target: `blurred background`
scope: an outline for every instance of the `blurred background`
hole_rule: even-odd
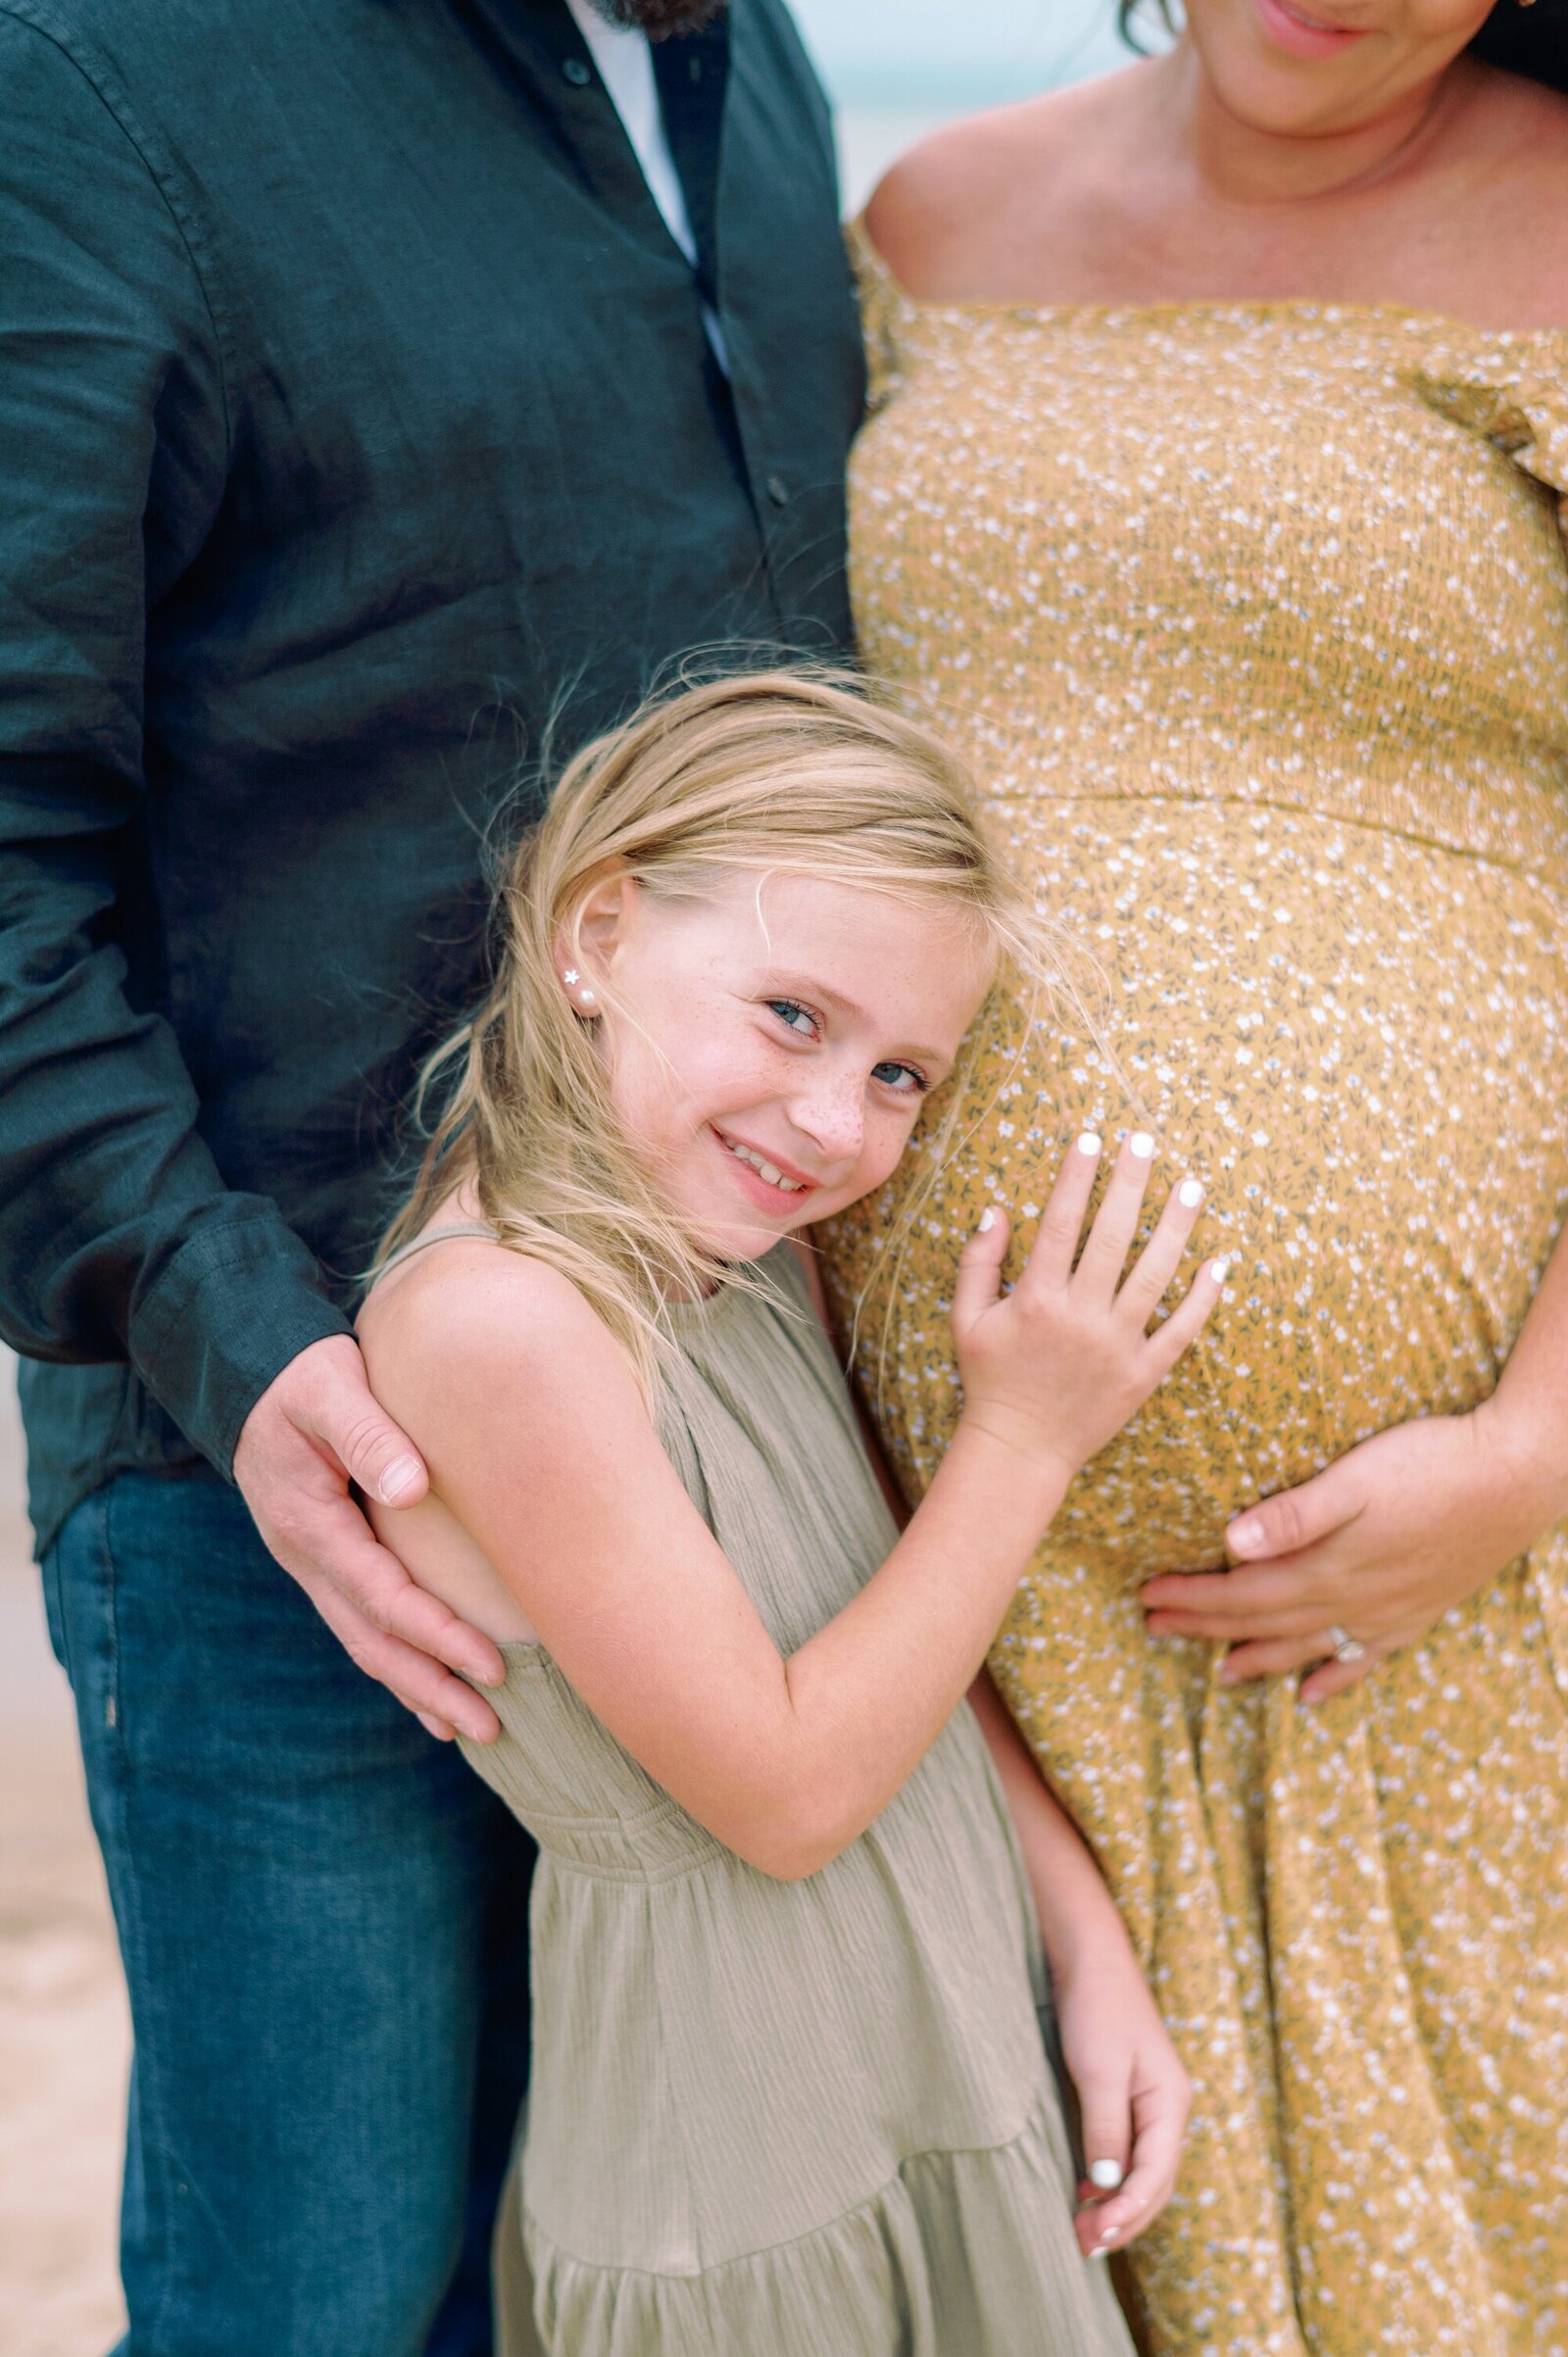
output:
[[[23,1452],[14,1402],[14,1363],[0,1350],[0,2348],[7,2357],[101,2357],[120,2326],[114,2263],[120,2122],[130,2042],[103,1885],[79,1784],[69,1691],[49,1649],[23,1504]],[[797,17],[838,108],[846,210],[857,210],[892,157],[945,119],[1106,70],[1123,55],[1114,28],[1114,0],[793,0]]]
[[[1008,102],[1042,89],[1106,70],[1126,55],[1116,33],[1114,0],[791,0],[794,12],[837,105],[846,210],[857,211],[889,162],[927,130],[956,115]]]

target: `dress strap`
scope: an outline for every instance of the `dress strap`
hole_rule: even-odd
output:
[[[487,1222],[468,1221],[449,1224],[429,1230],[398,1248],[382,1264],[378,1274],[383,1276],[407,1259],[441,1241],[458,1238],[473,1238],[497,1241],[496,1230]]]

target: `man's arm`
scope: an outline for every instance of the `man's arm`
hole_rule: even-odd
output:
[[[179,188],[147,130],[49,35],[0,10],[0,1332],[24,1354],[68,1362],[127,1358],[190,1439],[243,1487],[270,1547],[304,1583],[358,1660],[437,1720],[461,1709],[485,1734],[488,1709],[423,1654],[435,1651],[480,1677],[500,1671],[491,1650],[411,1585],[349,1501],[348,1474],[401,1503],[425,1487],[418,1455],[371,1399],[346,1320],[321,1293],[313,1257],[267,1198],[228,1191],[197,1129],[197,1096],[169,1024],[133,1003],[116,920],[117,897],[142,847],[144,686],[148,620],[202,548],[225,488],[228,440],[220,339]]]

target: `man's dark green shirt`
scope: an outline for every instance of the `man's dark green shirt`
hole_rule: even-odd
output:
[[[780,0],[737,0],[726,19],[655,52],[665,120],[700,253],[695,272],[671,240],[564,0],[0,0],[0,1329],[26,1359],[24,1399],[39,1541],[115,1468],[228,1462],[253,1400],[300,1348],[337,1331],[384,1215],[414,1062],[473,993],[482,968],[487,842],[516,777],[625,710],[674,655],[718,645],[844,651],[842,473],[863,388],[824,103]],[[727,379],[705,337],[704,299],[721,325]]]

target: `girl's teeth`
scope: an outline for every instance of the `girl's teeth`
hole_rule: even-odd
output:
[[[726,1148],[735,1157],[747,1161],[767,1183],[787,1192],[803,1192],[802,1183],[788,1179],[774,1166],[750,1150],[734,1142],[725,1140]]]

